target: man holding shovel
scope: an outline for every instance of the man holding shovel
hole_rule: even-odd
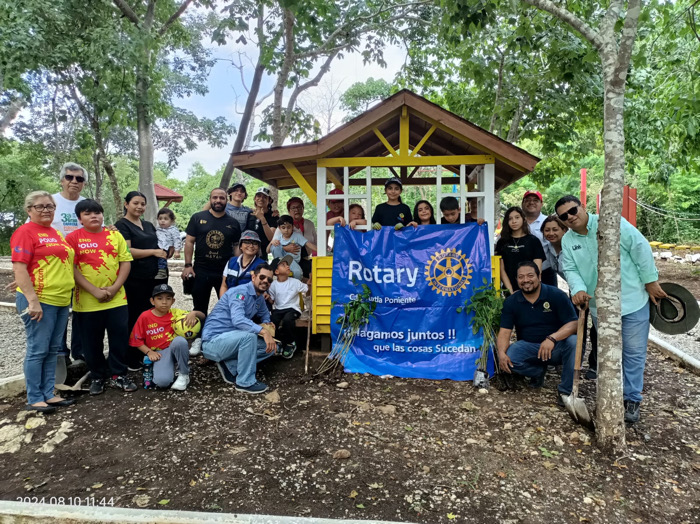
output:
[[[625,423],[636,423],[639,419],[650,322],[649,298],[655,304],[667,295],[658,283],[658,275],[650,245],[641,233],[623,218],[620,224],[620,264],[621,286],[622,342],[622,356],[624,415]],[[598,216],[586,212],[579,199],[568,194],[557,201],[555,210],[559,218],[569,229],[562,239],[562,267],[571,291],[573,303],[581,308],[589,305],[595,323],[597,324],[597,312],[594,294],[598,277]]]
[[[520,263],[517,270],[517,281],[520,289],[506,299],[501,313],[500,328],[497,341],[499,368],[506,373],[514,372],[530,378],[530,387],[540,388],[544,383],[548,365],[562,365],[562,376],[557,395],[557,404],[564,406],[562,396],[568,396],[572,393],[576,342],[577,318],[573,305],[566,294],[555,287],[541,284],[539,267],[534,262],[526,261]],[[518,341],[511,344],[511,334],[515,327]]]

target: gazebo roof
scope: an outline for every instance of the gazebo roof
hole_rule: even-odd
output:
[[[493,156],[495,165],[495,189],[501,190],[531,172],[539,161],[537,157],[408,90],[402,90],[325,136],[315,141],[301,144],[246,151],[233,155],[233,166],[281,190],[300,186],[290,174],[290,163],[313,188],[316,184],[317,161],[324,159],[359,157],[391,157],[392,153],[387,144],[395,151],[400,148],[402,114],[408,125],[408,149],[412,151],[419,145],[418,157],[480,155]],[[457,173],[460,165],[443,165],[447,170]],[[349,169],[351,175],[360,171],[363,167],[354,166]],[[342,172],[333,172],[330,166],[329,171],[342,181]],[[420,179],[412,179],[418,184]]]
[[[165,201],[167,202],[166,206],[173,202],[179,203],[183,201],[183,196],[176,192],[160,184],[156,183],[155,182],[154,187],[157,201]]]

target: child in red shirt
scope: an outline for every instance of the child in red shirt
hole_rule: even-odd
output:
[[[170,387],[175,390],[184,391],[190,382],[189,373],[189,350],[187,340],[181,336],[176,336],[172,327],[173,318],[183,314],[187,314],[184,324],[188,326],[194,326],[198,317],[202,322],[205,318],[204,313],[197,311],[187,312],[172,307],[175,295],[173,290],[168,284],[160,284],[153,289],[151,301],[153,309],[143,312],[139,317],[132,331],[129,345],[138,349],[153,362],[153,380],[157,387]],[[179,372],[177,380],[173,383],[175,372],[175,364]]]

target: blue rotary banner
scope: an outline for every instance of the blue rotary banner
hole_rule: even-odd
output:
[[[471,315],[456,312],[472,295],[474,289],[484,285],[484,279],[491,282],[491,264],[487,224],[441,225],[403,228],[400,232],[388,227],[366,233],[336,226],[333,261],[331,332],[336,341],[340,330],[337,320],[343,314],[343,304],[354,298],[363,283],[371,289],[371,300],[376,302],[375,315],[359,333],[349,351],[345,363],[345,371],[416,378],[472,380],[483,339],[481,330],[475,335],[470,324]]]

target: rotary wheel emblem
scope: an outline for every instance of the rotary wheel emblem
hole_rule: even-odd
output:
[[[469,283],[473,268],[468,258],[459,251],[453,248],[449,248],[435,253],[431,258],[425,268],[425,275],[430,287],[439,294],[447,296],[456,295],[461,292]]]

